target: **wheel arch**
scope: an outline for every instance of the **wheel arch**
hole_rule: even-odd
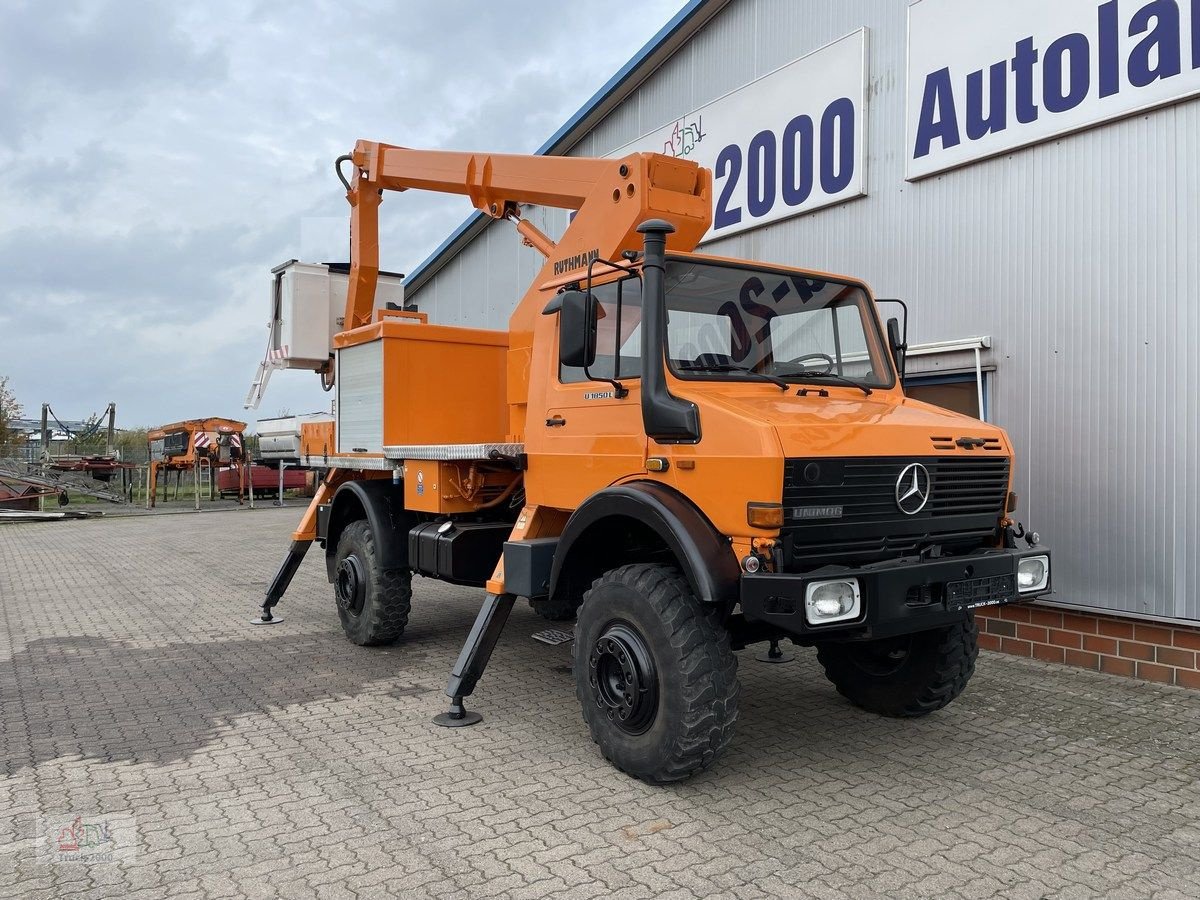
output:
[[[344,529],[353,522],[365,519],[374,535],[376,550],[381,568],[405,568],[408,564],[407,539],[409,529],[416,523],[416,515],[405,509],[403,483],[395,484],[389,479],[350,480],[339,486],[332,499],[325,542],[327,577],[331,583],[334,577],[334,565],[338,542]]]
[[[705,603],[728,604],[737,598],[740,572],[729,542],[691,501],[673,488],[653,482],[632,482],[603,489],[588,497],[573,513],[560,537],[551,570],[549,598],[555,601],[581,597],[596,577],[611,568],[635,561],[659,561],[669,557],[683,574],[696,597]]]

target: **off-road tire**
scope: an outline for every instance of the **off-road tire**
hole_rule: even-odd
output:
[[[901,638],[867,642],[825,643],[817,645],[817,655],[828,679],[846,699],[865,710],[889,717],[912,718],[926,715],[946,706],[961,694],[974,671],[978,648],[978,632],[973,613],[968,612],[962,622],[943,628],[918,633]],[[884,651],[905,646],[902,657],[892,669],[880,664]]]
[[[374,536],[368,523],[362,519],[352,523],[343,530],[338,541],[335,562],[335,600],[339,598],[338,569],[349,556],[357,557],[364,577],[360,609],[355,610],[338,601],[338,615],[347,638],[357,645],[368,646],[388,644],[397,640],[403,633],[407,624],[411,607],[411,573],[406,569],[383,569],[379,565]]]
[[[686,779],[711,765],[731,742],[738,716],[739,688],[736,657],[732,654],[728,633],[711,610],[696,598],[678,569],[652,564],[632,564],[606,571],[584,595],[575,631],[574,668],[577,695],[590,733],[604,757],[620,770],[647,783],[660,784]],[[640,636],[656,671],[657,698],[652,715],[641,733],[631,734],[610,715],[593,680],[592,653],[613,627],[630,629]]]
[[[574,620],[578,614],[579,603],[568,599],[546,600],[530,601],[530,605],[539,616],[551,622],[562,622]]]

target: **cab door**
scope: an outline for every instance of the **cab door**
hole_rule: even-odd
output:
[[[595,363],[586,370],[558,364],[558,323],[545,381],[545,420],[528,420],[526,428],[526,449],[532,463],[527,481],[532,501],[571,510],[593,493],[622,479],[644,473],[647,443],[643,427],[640,395],[641,279],[631,275],[619,281],[592,287],[599,311]]]

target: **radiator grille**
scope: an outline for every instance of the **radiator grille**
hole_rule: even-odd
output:
[[[790,459],[786,463],[783,497],[786,522],[807,521],[804,510],[841,507],[841,516],[833,521],[844,523],[896,518],[917,519],[986,513],[995,516],[1002,513],[1008,489],[1009,462],[1004,458],[973,459],[923,458],[912,459],[869,458],[824,460]],[[924,509],[914,516],[905,516],[896,505],[896,486],[900,474],[911,462],[924,465],[930,476],[929,499]]]
[[[955,547],[977,546],[995,534],[999,517],[1003,514],[1008,490],[1009,462],[1007,458],[918,457],[898,458],[787,459],[783,493],[785,546],[795,564],[856,563],[908,554],[934,542]],[[929,474],[928,500],[920,511],[910,516],[898,509],[896,495],[900,473],[915,462],[924,466]]]

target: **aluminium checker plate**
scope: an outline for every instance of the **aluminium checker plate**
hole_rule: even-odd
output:
[[[416,460],[447,461],[470,460],[486,460],[491,458],[491,453],[495,452],[503,456],[515,457],[524,452],[524,443],[474,443],[472,444],[448,444],[402,445],[384,446],[383,451],[387,461]]]
[[[301,464],[310,468],[390,471],[396,468],[405,460],[455,461],[466,460],[488,460],[493,450],[503,456],[515,457],[524,452],[524,443],[475,443],[469,444],[405,445],[387,446],[383,448],[384,457],[345,455],[315,456],[311,455],[301,457]]]
[[[330,455],[332,456],[301,456],[301,464],[309,468],[318,469],[333,469],[370,470],[389,471],[397,467],[397,461],[380,457]]]

